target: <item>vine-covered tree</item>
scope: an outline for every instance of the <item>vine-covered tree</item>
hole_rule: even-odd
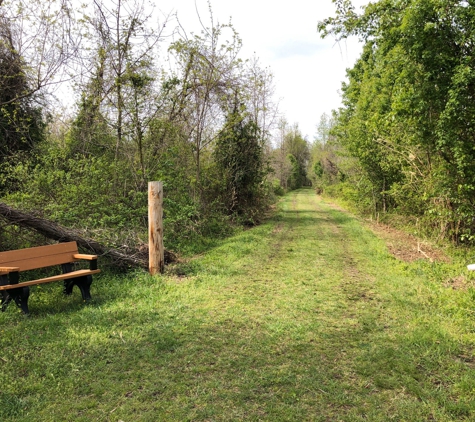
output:
[[[26,74],[27,70],[27,65],[17,49],[17,35],[13,30],[8,20],[0,15],[0,161],[6,157],[16,153],[28,151],[43,138],[45,125],[43,119],[41,108],[35,101],[35,96],[31,92]]]
[[[265,170],[262,143],[262,132],[257,124],[245,110],[236,106],[227,117],[225,125],[218,135],[214,152],[218,173],[222,179],[222,193],[226,209],[231,214],[247,217],[249,221],[253,220],[253,214],[256,214],[263,199],[262,185],[266,174]]]
[[[77,58],[80,38],[74,14],[74,9],[69,0],[44,0],[40,2],[36,2],[29,0],[5,0],[0,3],[0,23],[2,27],[2,38],[7,48],[22,59],[22,77],[25,82],[21,84],[21,89],[17,89],[8,99],[2,99],[0,105],[4,105],[40,94],[44,96],[63,82],[72,78],[68,72]]]
[[[200,184],[202,160],[202,154],[215,140],[226,118],[223,110],[227,110],[234,100],[234,93],[241,84],[240,72],[242,68],[242,61],[239,57],[242,42],[237,32],[231,24],[224,24],[214,23],[211,12],[211,23],[210,27],[203,28],[201,35],[195,35],[190,38],[185,34],[181,34],[180,39],[173,43],[169,50],[174,54],[178,69],[176,76],[180,86],[178,93],[179,97],[180,113],[176,115],[176,120],[180,120],[187,133],[194,154],[196,166],[196,184]],[[231,38],[225,38],[228,33]]]

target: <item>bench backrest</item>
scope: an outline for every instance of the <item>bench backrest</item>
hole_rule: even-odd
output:
[[[0,252],[0,267],[19,267],[20,271],[23,271],[68,263],[76,261],[73,257],[73,255],[78,253],[77,242],[58,243],[57,244],[10,251]]]

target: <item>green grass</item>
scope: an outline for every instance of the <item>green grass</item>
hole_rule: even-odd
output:
[[[306,189],[285,196],[275,216],[265,224],[227,239],[214,249],[186,263],[169,268],[166,276],[153,278],[140,272],[118,277],[107,273],[95,278],[92,289],[94,302],[84,306],[77,291],[72,297],[63,297],[58,283],[33,289],[30,301],[31,318],[25,318],[12,305],[1,318],[0,420],[25,421],[340,421],[452,421],[475,420],[475,293],[469,279],[467,290],[453,290],[444,283],[456,272],[464,272],[462,264],[401,263],[388,254],[385,244],[350,215],[332,209]]]

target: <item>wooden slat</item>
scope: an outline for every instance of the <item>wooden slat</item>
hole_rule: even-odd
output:
[[[29,286],[57,281],[88,275],[97,274],[102,270],[79,270],[72,272],[46,278],[34,280],[23,282],[16,284],[0,286],[0,290],[7,290],[15,288],[19,288]]]
[[[47,255],[51,255],[68,252],[73,253],[77,253],[77,246],[76,242],[68,242],[66,243],[60,243],[56,244],[22,249],[9,251],[0,252],[0,264],[5,261],[12,260],[20,260],[26,256],[33,258],[37,257],[41,257]]]
[[[20,271],[24,271],[56,265],[62,264],[75,261],[73,255],[78,254],[77,246],[76,242],[69,242],[65,243],[60,243],[53,245],[43,246],[11,251],[0,252],[0,266],[5,267],[19,267]]]
[[[79,259],[88,260],[92,260],[97,259],[97,255],[81,254],[74,254],[73,257],[75,259],[81,260]]]

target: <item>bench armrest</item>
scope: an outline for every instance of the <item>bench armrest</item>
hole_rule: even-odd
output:
[[[0,267],[0,273],[4,273],[17,272],[19,271],[19,267]]]
[[[90,262],[89,261],[90,270],[97,270],[97,255],[79,254],[73,254],[73,258],[76,259],[80,259],[89,260]]]
[[[79,254],[74,254],[73,257],[74,259],[78,259],[93,260],[97,259],[97,255]]]

